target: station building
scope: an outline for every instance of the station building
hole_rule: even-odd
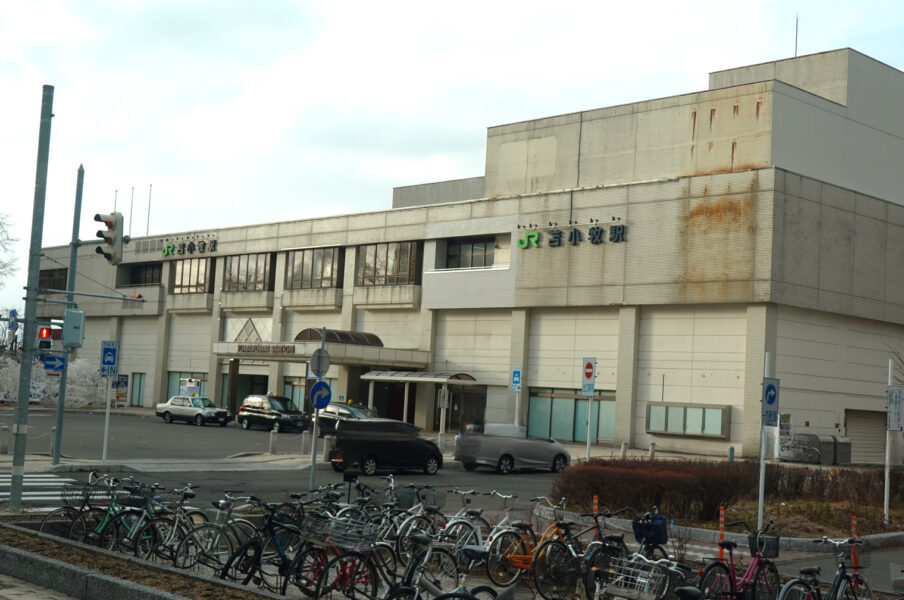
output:
[[[76,291],[103,294],[112,287],[126,299],[76,298],[87,317],[85,345],[75,354],[99,361],[101,340],[120,341],[119,372],[128,376],[128,402],[149,407],[177,392],[180,379],[200,378],[202,393],[225,406],[232,369],[237,395],[272,392],[305,404],[311,355],[324,344],[334,400],[372,405],[384,416],[407,420],[429,431],[454,431],[470,422],[521,423],[534,435],[584,442],[591,410],[590,441],[714,455],[758,455],[766,355],[780,384],[780,411],[786,431],[850,437],[854,462],[883,462],[886,436],[886,392],[889,353],[904,349],[904,112],[904,73],[849,48],[710,73],[708,90],[492,127],[487,130],[485,172],[476,178],[395,188],[387,210],[138,237],[125,247],[122,263],[113,268],[90,247],[79,250]],[[40,287],[65,290],[69,247],[44,248]],[[585,357],[596,360],[592,404],[581,392]],[[62,305],[40,303],[43,318],[62,316]],[[895,462],[901,463],[901,433],[892,436]],[[521,394],[512,391],[513,370],[520,371]]]

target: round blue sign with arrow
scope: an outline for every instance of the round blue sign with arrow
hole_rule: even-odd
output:
[[[321,380],[314,383],[311,389],[311,401],[316,409],[323,409],[330,403],[331,397],[331,392],[329,384],[326,382]]]

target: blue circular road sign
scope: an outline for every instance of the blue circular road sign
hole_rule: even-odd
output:
[[[331,392],[329,384],[324,381],[316,381],[311,389],[311,399],[312,403],[316,409],[323,409],[330,403],[331,397]]]

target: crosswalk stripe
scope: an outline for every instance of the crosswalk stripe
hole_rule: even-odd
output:
[[[78,483],[76,479],[64,475],[46,474],[24,474],[22,484],[21,499],[29,503],[41,503],[58,506],[62,504],[61,497],[61,491],[65,486]],[[0,503],[8,503],[11,496],[12,477],[9,472],[0,473]]]

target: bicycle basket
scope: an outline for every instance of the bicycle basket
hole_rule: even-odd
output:
[[[75,507],[81,506],[83,502],[87,500],[91,504],[105,504],[109,503],[111,496],[111,492],[110,488],[90,485],[67,485],[62,488],[60,492],[61,500],[64,504]]]
[[[636,542],[641,543],[662,545],[668,543],[668,525],[666,515],[651,515],[649,520],[641,519],[633,519],[632,526]]]
[[[628,558],[612,557],[609,563],[609,573],[606,581],[603,585],[603,592],[613,596],[635,600],[655,600],[663,594],[666,583],[665,578],[666,572],[663,568],[656,564],[643,561],[635,561]]]
[[[868,543],[863,542],[858,544],[846,544],[839,547],[839,552],[843,554],[842,559],[845,567],[849,569],[858,568],[867,568],[871,566],[871,549]]]
[[[437,506],[441,509],[443,508],[446,502],[446,492],[443,490],[432,488],[427,489],[422,489],[417,491],[418,500],[423,503],[424,506]]]
[[[773,559],[779,557],[779,536],[771,536],[760,534],[750,534],[748,537],[750,554],[753,556],[759,552],[763,558]]]
[[[371,523],[363,523],[358,521],[342,520],[337,519],[332,521],[331,533],[327,541],[332,544],[346,550],[360,552],[366,552],[372,549],[375,544],[378,532],[378,526]]]
[[[122,506],[139,508],[143,508],[154,496],[154,488],[150,486],[142,484],[123,484],[113,492],[117,502]]]
[[[310,542],[323,543],[330,534],[330,517],[320,513],[312,512],[308,512],[304,517],[299,525],[300,538]]]

